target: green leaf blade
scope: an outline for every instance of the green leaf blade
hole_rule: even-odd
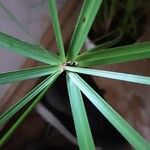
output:
[[[94,150],[95,148],[92,136],[89,125],[84,104],[81,93],[77,86],[73,83],[69,77],[67,75],[67,83],[69,96],[71,107],[72,112],[75,126],[76,131],[79,145],[80,149],[87,150]]]
[[[37,86],[33,89],[20,100],[13,106],[0,116],[0,125],[2,125],[6,122],[17,112],[22,108],[36,96],[49,85],[53,83],[53,81],[57,78],[60,73],[61,72],[56,72],[54,75],[50,76],[43,81]]]
[[[90,52],[86,54],[86,53],[79,56],[78,57],[76,60],[80,66],[85,67],[93,66],[96,65],[100,65],[113,64],[125,62],[137,60],[143,59],[150,58],[150,42],[141,42],[143,43],[139,43],[125,46],[113,48],[98,51],[98,48],[97,51],[93,52],[90,53]]]
[[[77,24],[75,28],[75,30],[73,34],[69,48],[69,50],[67,54],[67,59],[71,61],[74,61],[83,45],[84,42],[88,33],[93,22],[99,8],[101,4],[102,0],[96,0],[88,1],[90,0],[85,0],[83,4],[83,5],[80,15],[78,19]]]
[[[7,48],[7,50],[18,53],[18,54],[34,59],[48,64],[55,65],[61,64],[60,63],[59,58],[58,56],[54,54],[49,52],[43,51],[43,49],[38,46],[35,46],[33,45],[18,39],[8,35],[1,32],[0,33],[0,46]]]
[[[58,69],[59,68],[55,66],[45,65],[44,66],[36,67],[25,69],[24,69],[17,71],[2,73],[0,75],[0,84],[4,84],[13,82],[18,81],[30,79],[43,76],[49,75],[55,73]]]
[[[143,138],[140,135],[135,129],[131,127],[131,125],[126,122],[111,106],[90,87],[86,82],[77,75],[73,73],[69,72],[68,74],[69,76],[72,80],[78,87],[89,99],[100,112],[109,120],[112,124],[126,139],[135,149],[140,150],[142,149],[145,150],[149,149],[150,147],[149,143]]]
[[[60,27],[58,15],[57,11],[56,2],[55,0],[48,0],[49,8],[50,8],[49,11],[50,9],[50,14],[52,21],[55,34],[57,45],[59,50],[60,58],[63,63],[65,62],[65,55],[63,41]]]
[[[93,75],[95,76],[102,77],[106,78],[119,80],[126,81],[134,83],[144,84],[146,85],[150,85],[150,77],[146,76],[135,75],[126,73],[121,73],[109,71],[100,70],[92,69],[84,68],[74,67],[70,67],[66,66],[65,69],[69,71],[72,71],[77,73],[81,73],[89,75]]]
[[[103,50],[108,48],[118,43],[121,39],[123,34],[121,32],[120,35],[114,39],[101,44],[93,48],[89,49],[87,49],[85,53],[94,52],[92,51],[97,51],[97,48],[99,50]]]
[[[25,111],[10,128],[4,135],[0,140],[0,147],[2,147],[7,141],[10,137],[15,131],[19,126],[25,119],[30,113],[38,103],[46,92],[48,90],[49,86],[47,86],[35,99],[31,104]]]

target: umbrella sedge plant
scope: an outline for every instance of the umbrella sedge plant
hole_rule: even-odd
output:
[[[5,124],[20,110],[25,107],[27,107],[23,113],[3,136],[0,140],[0,146],[1,148],[20,124],[29,114],[37,104],[41,98],[51,86],[62,72],[66,72],[67,85],[71,108],[79,147],[82,150],[95,150],[95,145],[90,128],[86,111],[82,97],[83,93],[91,102],[121,134],[131,145],[134,149],[141,150],[146,150],[150,149],[150,143],[143,138],[133,127],[116,112],[113,108],[80,77],[80,74],[84,74],[117,80],[121,80],[135,84],[144,84],[148,86],[150,85],[150,77],[119,72],[114,72],[102,70],[98,70],[90,68],[96,65],[100,65],[113,64],[143,59],[150,58],[150,42],[144,42],[120,47],[110,48],[103,50],[98,46],[91,50],[86,51],[82,53],[80,51],[84,43],[95,17],[102,2],[102,0],[84,0],[73,34],[69,46],[67,50],[64,50],[64,46],[60,27],[57,9],[55,0],[48,0],[49,9],[54,30],[58,49],[59,49],[58,55],[51,52],[42,47],[42,45],[38,44],[33,45],[4,33],[0,33],[0,46],[4,47],[8,50],[38,61],[45,63],[45,64],[38,67],[28,68],[21,70],[3,73],[0,74],[0,84],[10,83],[39,77],[45,76],[45,79],[11,107],[2,114],[0,116],[0,126]],[[0,3],[0,6],[3,7],[6,12],[23,28],[23,27],[9,11]]]

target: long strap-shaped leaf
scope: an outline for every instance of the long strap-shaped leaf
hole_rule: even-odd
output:
[[[44,89],[56,79],[60,73],[57,72],[57,73],[52,76],[50,76],[46,79],[33,89],[20,100],[13,106],[9,109],[3,114],[0,117],[0,125],[4,124],[7,120],[8,120],[18,111],[23,107],[29,102]]]
[[[77,74],[69,72],[68,74],[69,76],[72,80],[78,87],[89,99],[102,114],[109,120],[112,124],[126,139],[135,149],[140,150],[146,150],[150,149],[150,144],[141,137],[139,133],[126,122],[111,106],[100,96],[80,77]]]
[[[75,126],[76,131],[78,140],[79,146],[81,150],[94,150],[95,148],[91,132],[88,121],[84,104],[81,93],[77,86],[73,83],[69,77],[67,75],[67,83],[69,96],[71,107],[72,112]]]
[[[10,128],[4,135],[0,140],[0,147],[2,147],[7,141],[10,137],[15,131],[24,120],[30,113],[41,99],[48,89],[49,87],[48,85],[35,99],[25,111],[19,118]],[[54,80],[53,81],[54,83]]]
[[[94,19],[96,15],[100,5],[102,1],[103,0],[84,0],[83,6],[81,11],[76,27],[75,25],[75,30],[73,34],[69,48],[69,50],[67,56],[68,60],[75,60],[75,59],[77,56],[81,48],[82,47],[86,37],[89,31]]]
[[[1,73],[0,76],[0,84],[4,84],[12,82],[17,81],[25,80],[38,77],[49,75],[55,73],[58,69],[59,68],[55,66],[45,65],[44,66],[36,67],[25,69],[24,69],[17,71],[9,72],[5,73]]]
[[[27,57],[43,62],[48,64],[55,65],[60,64],[59,57],[56,55],[52,53],[43,51],[43,49],[37,46],[35,46],[33,45],[18,39],[8,35],[1,32],[0,33],[0,46],[2,46],[8,48],[8,50],[12,51],[13,53],[13,51]]]
[[[98,65],[109,64],[113,64],[130,61],[143,59],[148,58],[150,58],[150,42],[144,42],[142,43],[134,44],[120,47],[112,48],[104,50],[101,50],[97,49],[97,51],[85,54],[80,55],[76,60],[79,64],[81,66],[87,67],[90,66]]]
[[[84,53],[87,53],[95,51],[98,49],[101,50],[103,50],[107,48],[111,47],[116,44],[121,40],[123,34],[121,32],[120,35],[114,39],[101,44],[96,47],[90,49],[86,49],[88,50]]]
[[[56,0],[48,0],[50,11],[50,13],[52,21],[55,34],[56,38],[57,45],[59,50],[60,58],[63,63],[65,62],[65,55],[63,41],[60,28],[59,20],[57,11]]]
[[[143,84],[150,85],[150,77],[144,76],[136,75],[125,73],[121,73],[109,71],[100,70],[92,69],[82,68],[74,67],[70,67],[66,66],[65,69],[69,71],[73,71],[73,72],[86,74],[90,75],[94,75],[95,76],[107,78],[119,80],[126,81],[130,82]]]

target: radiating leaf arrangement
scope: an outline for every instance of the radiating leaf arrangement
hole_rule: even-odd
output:
[[[90,67],[96,65],[113,64],[143,59],[150,58],[150,42],[146,42],[114,48],[110,48],[103,50],[98,46],[85,52],[80,55],[80,50],[84,43],[91,26],[99,8],[102,2],[101,0],[84,0],[84,1],[78,20],[68,49],[65,54],[63,43],[55,0],[48,0],[48,4],[50,9],[51,18],[59,51],[59,55],[52,53],[40,46],[30,44],[8,35],[4,33],[0,33],[0,46],[4,47],[11,51],[18,53],[21,55],[46,63],[46,65],[41,66],[12,72],[0,73],[0,84],[3,84],[23,80],[25,80],[38,77],[47,76],[44,80],[21,99],[13,106],[10,108],[0,116],[0,125],[3,125],[21,109],[29,104],[25,111],[12,127],[8,130],[0,140],[0,146],[2,146],[20,124],[32,110],[40,100],[40,99],[50,87],[60,74],[65,71],[66,73],[68,92],[72,112],[78,141],[79,148],[82,150],[94,150],[95,146],[89,124],[81,92],[90,100],[93,104],[135,149],[140,150],[146,150],[150,149],[150,144],[133,128],[99,95],[76,73],[86,74],[100,77],[113,79],[126,81],[135,83],[140,84],[150,85],[150,77],[108,71],[91,69],[86,67]],[[1,8],[2,6],[1,2],[0,4]],[[74,66],[71,64],[77,64]]]

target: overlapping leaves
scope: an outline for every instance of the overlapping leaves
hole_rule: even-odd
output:
[[[8,83],[16,81],[25,80],[37,77],[48,76],[48,77],[32,90],[13,106],[5,112],[0,116],[0,125],[5,124],[13,115],[30,102],[35,98],[23,114],[10,129],[6,133],[0,141],[0,146],[2,146],[18,126],[35,106],[40,99],[42,95],[46,92],[51,84],[55,81],[62,71],[67,71],[67,80],[68,90],[73,117],[79,145],[80,149],[88,149],[90,150],[95,149],[94,143],[90,129],[85,108],[80,90],[84,93],[95,106],[111,123],[126,139],[135,149],[144,150],[150,149],[150,144],[139,135],[116,111],[102,98],[82,79],[74,72],[87,74],[102,77],[149,85],[150,83],[150,78],[143,76],[121,73],[83,68],[81,67],[87,67],[95,65],[112,64],[148,58],[150,57],[150,42],[147,42],[124,46],[125,47],[109,48],[105,47],[105,45],[98,46],[82,54],[78,55],[92,24],[98,10],[101,4],[102,0],[85,0],[80,14],[77,23],[68,51],[65,59],[65,53],[64,49],[62,36],[60,31],[60,27],[58,17],[55,0],[48,0],[49,4],[52,21],[59,51],[59,55],[54,54],[38,46],[33,45],[25,42],[0,32],[0,46],[6,47],[7,49],[18,53],[25,56],[42,62],[47,64],[49,64],[34,68],[30,68],[18,71],[9,72],[0,74],[0,84]],[[74,61],[76,61],[79,67],[69,67],[65,64],[73,64]],[[113,44],[116,40],[109,42],[109,45]],[[106,50],[100,50],[103,46]],[[64,61],[69,61],[69,63]]]

